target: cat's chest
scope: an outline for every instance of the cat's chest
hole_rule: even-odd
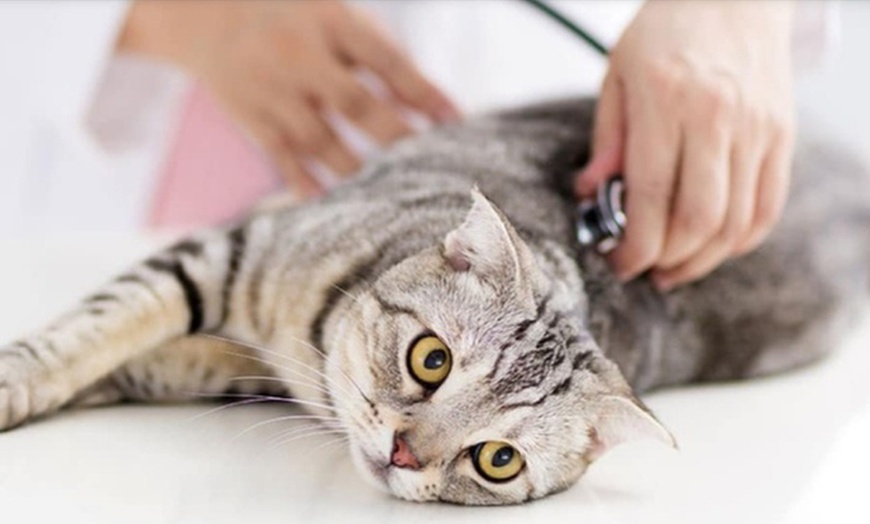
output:
[[[587,301],[587,327],[603,352],[616,363],[630,384],[641,390],[649,388],[658,381],[658,369],[671,327],[663,300],[644,279],[625,285],[616,279],[603,257],[595,253],[587,252],[579,254],[578,262],[583,280],[584,291]]]

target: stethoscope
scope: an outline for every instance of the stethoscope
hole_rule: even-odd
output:
[[[577,206],[576,217],[576,238],[582,246],[594,246],[599,253],[607,253],[616,247],[624,232],[626,224],[626,216],[623,208],[625,188],[622,176],[618,175],[611,178],[598,188],[595,198],[583,201]],[[604,45],[576,23],[570,20],[557,10],[540,0],[522,0],[551,19],[585,42],[603,56],[608,56],[608,50]]]

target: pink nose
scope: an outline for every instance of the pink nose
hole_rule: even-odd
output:
[[[408,468],[414,470],[420,469],[420,465],[404,438],[399,433],[395,433],[394,442],[391,457],[391,464],[400,468]]]

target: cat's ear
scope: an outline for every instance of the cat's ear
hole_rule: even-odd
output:
[[[676,449],[678,444],[672,435],[652,414],[642,403],[639,399],[616,395],[607,395],[600,398],[597,402],[594,410],[596,417],[590,432],[590,445],[586,452],[586,459],[592,462],[614,447],[625,442],[648,439],[655,440]]]
[[[493,204],[475,187],[471,192],[473,204],[463,223],[447,235],[444,241],[444,255],[450,267],[457,271],[469,271],[482,275],[490,275],[497,274],[514,277],[519,281],[537,270],[532,254],[501,211]]]

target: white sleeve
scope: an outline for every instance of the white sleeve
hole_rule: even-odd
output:
[[[169,139],[177,110],[177,100],[184,84],[174,69],[142,60],[144,67],[130,66],[135,60],[115,53],[115,43],[125,21],[130,2],[125,0],[90,0],[68,1],[0,0],[0,174],[0,233],[24,231],[129,230],[141,224]],[[150,69],[169,72],[170,82],[162,81],[167,75],[139,74]],[[148,116],[144,122],[130,116]]]
[[[114,52],[114,44],[123,23],[129,4],[126,0],[89,0],[73,2],[62,0],[32,2],[28,0],[17,0],[10,2],[0,2],[0,32],[6,48],[17,56],[10,60],[2,60],[5,67],[11,67],[4,74],[15,75],[13,82],[21,83],[40,117],[62,127],[83,126],[96,89]]]
[[[805,70],[819,65],[828,56],[835,51],[839,41],[839,2],[832,0],[805,0],[795,2],[792,44],[794,64],[797,71]]]

